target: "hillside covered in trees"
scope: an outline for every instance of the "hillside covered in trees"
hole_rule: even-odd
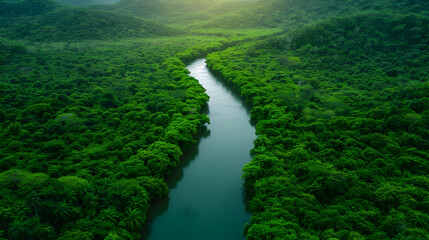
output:
[[[251,106],[251,118],[257,124],[252,161],[242,169],[252,219],[243,231],[248,240],[265,239],[429,239],[429,2],[414,0],[271,0],[267,1],[145,0],[100,1],[0,0],[0,239],[139,239],[151,202],[169,194],[164,180],[179,163],[182,156],[196,141],[197,133],[211,120],[203,113],[209,97],[196,79],[189,77],[184,63],[206,56],[211,71],[236,89]]]
[[[402,237],[406,239],[423,239],[427,237],[428,216],[427,199],[429,195],[427,186],[429,135],[429,105],[427,25],[429,19],[414,15],[394,16],[389,14],[370,12],[321,22],[298,31],[289,40],[279,37],[245,45],[209,55],[208,62],[213,70],[240,88],[242,96],[253,105],[252,118],[258,122],[253,161],[244,167],[247,190],[252,197],[250,205],[253,214],[252,223],[246,230],[248,239],[267,239],[266,236],[281,239],[286,236],[299,239],[390,239]]]

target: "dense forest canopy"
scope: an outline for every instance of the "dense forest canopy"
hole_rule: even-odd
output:
[[[100,1],[0,0],[0,239],[139,239],[151,202],[166,195],[169,190],[164,180],[179,163],[182,156],[195,142],[196,133],[210,121],[203,111],[209,98],[197,80],[188,76],[184,64],[206,55],[209,68],[222,79],[234,86],[252,107],[251,116],[256,124],[257,137],[252,152],[253,160],[242,169],[252,218],[244,230],[247,239],[429,239],[429,2],[421,0],[270,0],[266,1],[144,0]]]
[[[269,236],[280,239],[286,235],[293,239],[388,239],[404,237],[408,239],[423,239],[427,237],[428,216],[427,199],[429,195],[427,185],[429,137],[428,28],[429,18],[417,15],[393,15],[385,13],[367,12],[347,17],[335,18],[312,25],[297,31],[288,39],[277,37],[211,54],[207,57],[212,69],[228,80],[240,87],[243,97],[254,104],[251,117],[258,121],[253,161],[244,167],[247,190],[253,197],[250,205],[253,215],[251,224],[246,229],[248,239],[265,239]]]

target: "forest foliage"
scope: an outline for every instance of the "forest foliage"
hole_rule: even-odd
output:
[[[0,199],[0,239],[138,239],[151,202],[166,195],[169,190],[164,180],[179,163],[182,155],[195,143],[196,133],[210,121],[203,112],[208,97],[199,82],[189,76],[184,64],[207,55],[208,65],[215,74],[234,85],[252,107],[251,116],[256,124],[257,138],[252,151],[253,159],[243,168],[246,191],[250,199],[251,221],[245,228],[246,239],[427,239],[429,226],[429,82],[429,2],[414,0],[289,0],[208,2],[204,0],[180,1],[158,0],[125,0],[107,5],[72,7],[60,4],[85,5],[82,1],[20,0],[0,0]]]
[[[257,122],[256,129],[258,137],[255,141],[252,162],[243,167],[247,192],[252,198],[250,205],[252,220],[246,228],[247,239],[426,239],[429,235],[428,197],[429,147],[429,67],[428,29],[429,17],[415,14],[402,15],[370,11],[346,17],[338,17],[310,25],[287,36],[276,37],[210,54],[207,59],[210,68],[224,79],[238,87],[243,97],[253,105],[251,116]]]
[[[162,24],[140,18],[129,13],[109,11],[101,9],[79,8],[74,8],[63,6],[50,0],[40,0],[11,2],[4,0],[0,0],[0,20],[2,23],[0,26],[0,36],[6,37],[12,39],[24,39],[39,42],[59,42],[68,41],[99,40],[133,38],[143,38],[168,35],[177,34],[179,31]]]
[[[183,153],[195,143],[195,137],[200,127],[210,120],[200,112],[209,99],[198,81],[188,76],[183,63],[177,58],[169,57],[186,48],[180,42],[186,42],[193,45],[206,40],[196,39],[181,39],[174,41],[169,39],[161,46],[158,41],[109,43],[83,43],[50,45],[31,50],[13,48],[9,45],[2,45],[2,50],[8,60],[1,63],[1,105],[0,118],[2,127],[0,133],[2,140],[0,146],[1,169],[0,178],[1,191],[0,218],[2,229],[6,229],[6,236],[11,239],[103,239],[108,236],[124,239],[136,239],[144,223],[150,202],[165,195],[168,189],[163,179],[177,166]]]

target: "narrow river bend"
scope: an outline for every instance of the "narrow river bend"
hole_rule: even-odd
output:
[[[204,59],[200,59],[187,66],[191,73],[207,91],[210,98],[208,105],[208,113],[211,122],[205,134],[201,136],[196,147],[184,156],[182,166],[174,172],[172,177],[166,181],[170,188],[168,197],[156,202],[150,210],[147,226],[143,235],[143,239],[154,240],[197,240],[201,239],[210,240],[235,240],[244,239],[243,232],[243,227],[250,219],[250,214],[246,209],[243,193],[242,166],[251,160],[250,153],[255,137],[255,129],[250,123],[249,110],[237,94],[232,91],[209,72]]]

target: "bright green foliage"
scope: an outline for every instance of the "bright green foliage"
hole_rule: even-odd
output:
[[[177,145],[167,143],[159,141],[154,143],[147,149],[140,151],[137,155],[138,160],[143,161],[148,167],[151,171],[153,176],[160,176],[169,175],[170,169],[175,168],[179,164],[180,158],[183,154],[180,149]]]
[[[192,146],[200,125],[208,122],[208,117],[200,113],[209,98],[196,80],[186,74],[173,77],[172,70],[187,73],[181,61],[169,64],[168,57],[185,48],[170,38],[165,44],[160,46],[150,41],[133,41],[117,43],[86,43],[39,45],[34,53],[26,52],[18,55],[12,52],[10,47],[5,48],[8,61],[1,65],[2,92],[0,100],[2,106],[0,135],[3,140],[0,144],[1,167],[3,171],[0,175],[1,195],[5,197],[0,200],[0,217],[8,238],[21,239],[102,239],[108,236],[123,239],[135,239],[145,222],[150,201],[166,196],[168,189],[163,179],[179,162],[184,150]],[[204,38],[185,40],[200,44]],[[11,46],[12,41],[6,41],[7,46]]]
[[[244,99],[252,105],[251,116],[256,123],[257,138],[254,143],[253,160],[245,166],[243,174],[253,216],[245,231],[248,239],[427,239],[429,226],[428,160],[429,156],[429,88],[428,77],[429,5],[428,1],[398,0],[288,0],[211,2],[203,1],[124,0],[112,5],[70,8],[48,0],[0,0],[0,226],[0,239],[138,239],[151,201],[165,196],[169,192],[164,180],[178,164],[183,153],[193,145],[200,126],[209,122],[208,116],[201,114],[209,98],[200,84],[189,76],[184,64],[207,55],[210,68],[240,90]],[[86,5],[95,1],[73,1],[75,5]]]
[[[429,93],[426,89],[429,69],[427,48],[429,19],[425,16],[416,14],[396,15],[385,12],[366,12],[351,16],[327,20],[282,36],[247,44],[210,54],[207,59],[211,69],[239,88],[242,96],[253,105],[251,116],[256,122],[257,137],[253,151],[253,161],[244,167],[244,177],[248,194],[252,197],[250,208],[253,214],[251,224],[246,227],[247,239],[423,239],[429,237],[427,229],[429,217],[425,203],[429,193],[427,186],[414,181],[418,179],[427,182],[429,137],[426,99]]]
[[[143,212],[142,214],[138,209],[134,209],[132,210],[128,210],[128,215],[125,219],[124,221],[126,225],[127,229],[128,229],[133,232],[138,232],[141,230],[142,230],[145,219]]]

